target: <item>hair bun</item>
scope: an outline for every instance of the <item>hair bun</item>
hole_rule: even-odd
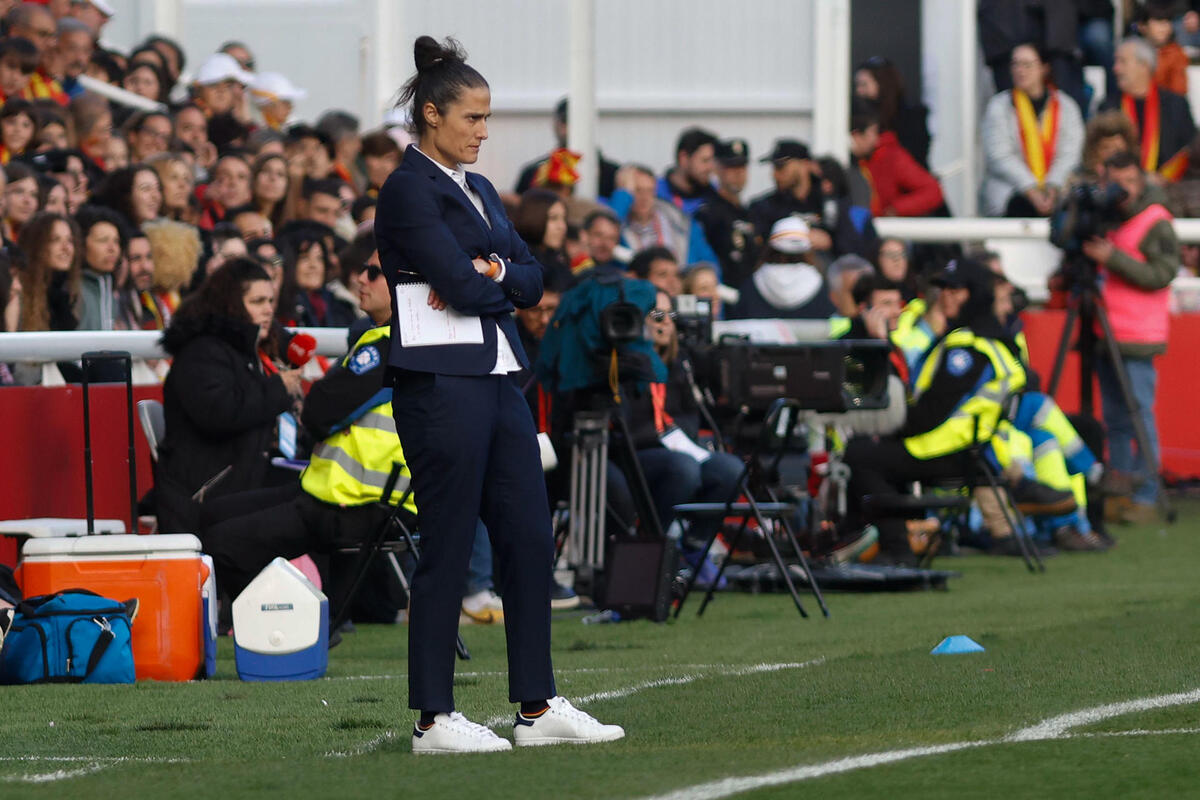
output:
[[[466,54],[456,40],[448,37],[441,44],[430,36],[425,35],[417,38],[414,44],[414,60],[418,73],[425,72],[439,65],[449,61],[465,62]]]

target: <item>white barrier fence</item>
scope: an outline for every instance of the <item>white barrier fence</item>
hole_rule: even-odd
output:
[[[1000,255],[1007,276],[1035,301],[1044,301],[1048,296],[1046,280],[1059,266],[1063,252],[1049,243],[1049,220],[1044,218],[913,218],[886,217],[873,220],[876,231],[882,237],[897,238],[916,243],[938,243],[942,242],[979,243]],[[1179,310],[1200,310],[1200,278],[1180,277],[1171,285]],[[1174,226],[1177,236],[1182,243],[1200,243],[1200,219],[1175,219]]]
[[[167,357],[159,344],[162,333],[158,331],[75,331],[71,332],[32,332],[0,333],[0,362],[35,363],[78,360],[83,352],[104,350],[129,352],[135,359],[159,359]],[[347,350],[347,328],[296,328],[291,330],[309,334],[317,341],[317,354],[333,357],[342,356]]]

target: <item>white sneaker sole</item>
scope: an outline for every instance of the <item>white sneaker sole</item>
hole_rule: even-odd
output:
[[[503,746],[488,748],[472,748],[468,749],[446,748],[418,748],[414,741],[412,750],[413,755],[423,755],[427,754],[434,755],[457,754],[484,753],[507,752],[512,750],[512,744],[505,741],[508,746]]]
[[[615,734],[610,734],[588,738],[568,737],[525,737],[513,740],[516,746],[544,746],[560,744],[573,744],[577,745],[615,741],[623,738],[626,734],[622,731]]]

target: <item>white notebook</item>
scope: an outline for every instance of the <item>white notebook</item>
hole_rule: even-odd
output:
[[[397,323],[402,347],[414,347],[459,344],[483,344],[482,324],[479,317],[464,315],[448,307],[440,311],[432,308],[428,303],[430,288],[428,283],[399,284],[395,287],[397,314]]]

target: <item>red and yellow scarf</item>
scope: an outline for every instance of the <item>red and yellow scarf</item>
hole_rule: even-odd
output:
[[[1188,156],[1186,148],[1182,149],[1164,165],[1159,167],[1161,130],[1161,115],[1159,91],[1152,83],[1144,101],[1144,121],[1139,121],[1134,98],[1127,94],[1123,95],[1121,102],[1122,111],[1130,119],[1141,142],[1141,160],[1143,169],[1149,172],[1156,171],[1169,181],[1177,181],[1188,167]]]
[[[69,103],[70,98],[64,91],[60,83],[39,67],[31,76],[30,82],[22,94],[25,99],[32,100],[50,98],[60,105],[66,107]]]
[[[1039,187],[1044,186],[1046,177],[1054,157],[1059,125],[1061,108],[1057,91],[1051,90],[1040,117],[1034,111],[1032,102],[1027,94],[1015,87],[1012,91],[1012,100],[1016,113],[1023,151],[1026,163],[1036,179]]]

